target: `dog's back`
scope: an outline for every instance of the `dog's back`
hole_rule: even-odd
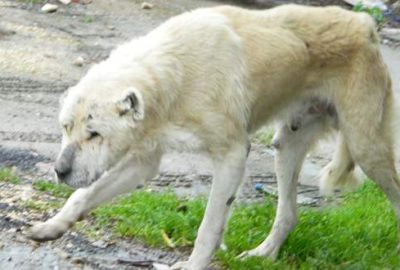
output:
[[[373,19],[368,15],[364,13],[356,13],[337,7],[311,7],[295,5],[284,5],[268,10],[258,11],[248,10],[230,6],[219,7],[215,9],[229,18],[236,29],[239,29],[253,25],[264,27],[270,29],[280,30],[284,29],[292,32],[305,43],[312,59],[317,59],[321,61],[337,61],[338,56],[346,57],[355,52],[362,46],[368,43],[374,44],[378,44],[378,37]]]
[[[286,5],[263,11],[248,10],[229,6],[218,7],[214,9],[228,18],[236,31],[241,38],[250,74],[251,88],[254,93],[254,100],[251,123],[252,129],[256,129],[278,113],[282,108],[286,109],[290,103],[305,96],[319,96],[323,99],[330,100],[339,91],[346,91],[344,85],[353,71],[362,70],[365,65],[378,65],[381,70],[377,73],[387,73],[379,52],[379,41],[373,20],[367,14],[351,12],[338,7],[309,7],[294,5]]]

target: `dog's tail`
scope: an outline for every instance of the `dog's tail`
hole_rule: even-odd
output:
[[[338,143],[333,159],[322,171],[322,175],[320,179],[320,191],[322,195],[327,196],[332,195],[335,190],[353,190],[360,186],[362,182],[355,172],[355,164],[351,156],[345,141],[341,134],[339,134]]]

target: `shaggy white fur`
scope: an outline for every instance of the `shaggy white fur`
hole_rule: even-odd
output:
[[[55,239],[96,206],[118,194],[132,190],[156,174],[161,156],[171,150],[204,152],[212,159],[215,173],[208,205],[195,242],[194,249],[188,261],[178,263],[171,268],[197,270],[206,268],[221,240],[231,204],[242,181],[249,142],[248,135],[268,122],[278,118],[281,124],[274,141],[279,194],[277,216],[269,236],[257,248],[243,253],[241,257],[254,256],[276,257],[281,246],[297,222],[296,199],[297,178],[304,158],[311,146],[324,134],[337,130],[340,138],[334,159],[326,169],[322,185],[325,191],[354,180],[353,169],[356,164],[384,190],[400,218],[400,183],[394,165],[392,132],[391,127],[393,101],[390,76],[380,54],[378,38],[373,21],[368,15],[358,14],[335,7],[317,8],[288,5],[264,11],[253,11],[227,6],[188,12],[169,20],[145,36],[133,40],[117,48],[108,59],[92,68],[84,78],[64,96],[59,119],[63,130],[63,144],[55,169],[59,180],[79,188],[55,217],[30,229],[30,237],[39,241]]]

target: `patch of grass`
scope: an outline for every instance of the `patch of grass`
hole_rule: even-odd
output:
[[[73,229],[77,231],[78,231],[92,240],[101,240],[105,233],[104,226],[100,225],[99,223],[93,224],[93,222],[89,219],[90,220],[86,219],[82,221],[75,224]]]
[[[253,140],[253,142],[266,145],[266,146],[270,146],[271,145],[274,134],[275,133],[271,130],[265,130],[258,132],[254,135]]]
[[[85,16],[82,17],[80,21],[83,23],[92,23],[94,21],[93,17],[85,15]]]
[[[143,240],[148,244],[152,246],[159,246],[165,242],[165,235],[163,238],[163,233],[177,246],[191,246],[195,240],[197,227],[201,220],[205,204],[204,200],[199,198],[188,201],[181,201],[173,193],[159,194],[155,194],[142,191],[123,198],[116,203],[98,208],[93,214],[98,222],[102,225],[113,227],[115,232],[120,236],[133,237],[137,237]]]
[[[215,259],[223,268],[230,269],[377,269],[400,269],[400,258],[396,252],[397,237],[395,216],[389,203],[385,197],[374,184],[368,182],[362,189],[354,193],[346,195],[342,205],[323,209],[301,208],[299,224],[283,247],[278,260],[274,262],[261,258],[252,258],[244,261],[240,261],[234,258],[243,251],[257,246],[266,236],[271,227],[275,213],[275,199],[266,198],[265,204],[243,205],[235,207],[224,239],[229,251],[219,251]],[[170,245],[162,236],[164,232],[173,244],[181,247],[192,246],[205,208],[205,200],[197,199],[186,201],[179,199],[173,194],[158,194],[146,192],[138,192],[123,198],[111,205],[104,206],[96,210],[93,215],[99,226],[112,227],[119,236],[134,237],[142,240],[151,246]]]
[[[33,188],[36,190],[40,191],[45,192],[55,197],[62,198],[67,198],[72,194],[73,190],[73,189],[63,184],[58,184],[42,180],[40,180],[33,183]]]
[[[62,202],[52,201],[48,202],[44,202],[33,200],[28,200],[24,202],[23,201],[22,206],[29,209],[37,210],[42,212],[46,212],[50,210],[53,210],[59,208],[62,204]]]
[[[15,174],[12,170],[13,169],[6,168],[2,168],[4,169],[0,169],[0,181],[2,182],[6,182],[14,184],[20,184],[21,181]]]
[[[270,205],[265,209],[255,206],[244,207],[243,211],[235,211],[225,239],[229,249],[229,253],[219,253],[218,258],[230,269],[349,269],[379,269],[388,268],[392,269],[400,267],[400,259],[396,251],[397,237],[396,220],[391,206],[383,194],[371,183],[367,183],[361,190],[355,193],[346,195],[342,205],[320,210],[307,208],[300,208],[300,222],[281,250],[279,260],[275,263],[256,258],[241,263],[234,259],[234,255],[238,254],[242,251],[255,246],[264,239],[271,226],[275,207]],[[257,265],[262,268],[251,268],[251,265]]]

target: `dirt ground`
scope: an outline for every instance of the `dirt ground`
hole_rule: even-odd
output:
[[[52,164],[59,150],[60,134],[57,123],[58,99],[61,93],[79,80],[92,65],[107,57],[111,49],[118,44],[147,32],[171,16],[198,7],[218,5],[229,1],[184,0],[153,0],[154,8],[147,10],[140,9],[142,1],[132,0],[96,0],[89,4],[59,5],[57,12],[49,14],[40,12],[41,5],[29,0],[14,1],[0,0],[0,166],[15,167],[23,182],[19,186],[0,182],[0,269],[150,269],[149,260],[170,264],[182,257],[186,253],[150,249],[134,241],[122,240],[110,242],[109,235],[100,236],[100,240],[90,239],[76,232],[69,233],[57,241],[38,245],[25,239],[18,229],[38,220],[44,220],[55,213],[35,215],[22,208],[20,202],[35,197],[46,198],[31,189],[32,180],[52,178]],[[191,195],[206,194],[209,190],[211,175],[209,163],[205,158],[188,154],[172,154],[164,158],[159,177],[149,182],[150,189],[161,190],[172,187],[181,195]],[[254,184],[262,183],[273,190],[277,189],[273,167],[273,150],[261,145],[253,145],[247,165],[247,179],[239,199],[243,201],[253,201],[263,196],[254,190]],[[329,161],[334,147],[332,141],[320,145],[307,160],[301,177],[300,200],[319,199],[315,186],[318,178],[318,171]],[[384,45],[383,50],[385,59],[392,70],[396,92],[400,93],[400,52]],[[249,1],[245,3],[252,8],[268,7],[290,1]],[[343,5],[341,0],[333,1],[292,1],[293,2],[318,5],[335,4]]]

